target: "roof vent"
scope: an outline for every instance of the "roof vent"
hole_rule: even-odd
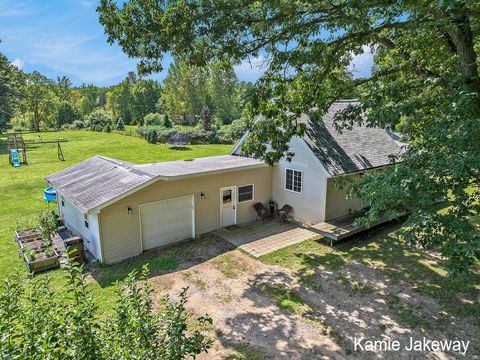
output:
[[[183,161],[194,161],[194,159],[186,159]]]

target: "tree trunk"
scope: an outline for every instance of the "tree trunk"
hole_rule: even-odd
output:
[[[447,31],[455,47],[459,62],[459,70],[469,91],[480,94],[480,79],[478,71],[477,56],[474,47],[473,36],[469,18],[465,15],[461,15],[456,18],[456,27]]]

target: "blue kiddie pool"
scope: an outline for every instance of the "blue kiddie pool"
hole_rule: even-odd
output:
[[[43,197],[45,201],[50,202],[55,201],[56,197],[56,191],[53,187],[49,187],[44,190],[44,197]]]

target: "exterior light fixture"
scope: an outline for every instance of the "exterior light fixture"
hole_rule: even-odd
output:
[[[200,194],[200,198],[203,200],[205,200],[205,193],[201,192]]]
[[[127,214],[129,214],[129,215],[133,213],[133,209],[131,207],[127,206],[126,209]]]

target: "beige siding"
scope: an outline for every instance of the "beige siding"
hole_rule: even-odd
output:
[[[237,223],[253,221],[256,216],[252,206],[254,202],[268,202],[271,198],[272,191],[271,186],[271,167],[253,169],[207,176],[201,176],[188,179],[172,181],[159,181],[124,198],[100,211],[100,222],[102,238],[103,262],[112,263],[140,254],[142,249],[138,206],[141,204],[189,195],[193,194],[195,203],[195,222],[196,236],[218,229],[220,225],[220,188],[233,185],[238,186],[249,184],[254,184],[254,201],[239,203],[237,209]],[[127,205],[133,209],[133,214],[129,215],[126,210]],[[200,197],[201,192],[205,194],[204,201]]]
[[[328,178],[327,192],[326,213],[325,220],[329,220],[341,216],[349,214],[349,209],[358,209],[362,208],[362,203],[360,199],[356,198],[347,199],[346,189],[340,189],[335,186],[335,178]]]
[[[283,158],[273,169],[272,180],[273,197],[279,207],[288,204],[294,209],[292,214],[296,221],[304,223],[314,224],[325,220],[325,199],[327,178],[326,174],[322,170],[321,165],[319,161],[305,143],[302,139],[296,137],[291,140],[290,145],[290,149],[295,155],[290,163]],[[303,172],[302,190],[301,194],[285,190],[285,169],[288,168],[301,171]]]

